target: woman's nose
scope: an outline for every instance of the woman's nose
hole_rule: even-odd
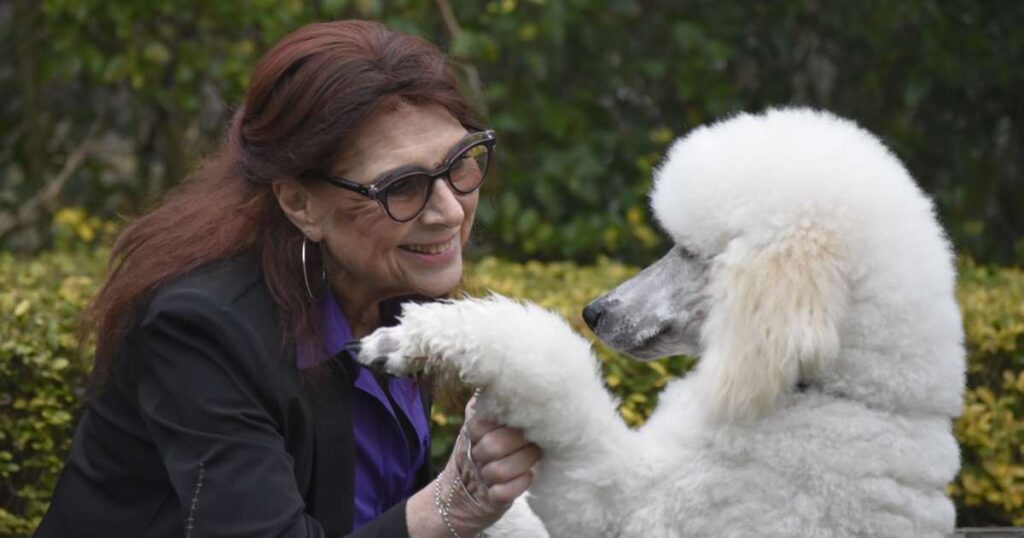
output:
[[[460,225],[465,215],[464,210],[456,194],[445,179],[439,178],[434,181],[427,204],[422,215],[422,219],[425,224],[443,224],[452,227]]]

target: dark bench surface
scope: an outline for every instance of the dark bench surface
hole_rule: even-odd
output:
[[[991,527],[989,528],[960,528],[951,536],[954,538],[1024,538],[1024,527],[1002,528]]]

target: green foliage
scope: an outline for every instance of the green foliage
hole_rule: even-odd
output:
[[[956,422],[956,432],[962,448],[963,468],[950,490],[961,503],[959,514],[961,526],[981,523],[1024,526],[1024,272],[1019,269],[979,267],[967,260],[963,264],[958,296],[963,312],[969,354],[968,385],[963,414]]]
[[[0,536],[25,536],[31,532],[45,508],[72,437],[74,420],[81,410],[83,388],[91,361],[91,349],[79,354],[75,335],[77,315],[98,286],[109,251],[95,246],[108,226],[71,209],[62,213],[53,233],[66,241],[65,250],[47,252],[31,259],[0,253],[0,307],[6,314],[0,321],[0,477],[6,487],[0,491]],[[963,415],[954,423],[963,458],[963,470],[948,489],[956,501],[960,525],[1024,525],[1024,318],[1024,270],[976,266],[967,259],[962,264],[958,299],[963,310],[969,356],[969,385]],[[637,272],[637,268],[601,258],[593,266],[570,263],[513,263],[488,256],[468,265],[464,288],[470,295],[483,295],[492,291],[538,303],[563,315],[580,334],[591,336],[579,316],[583,305]],[[693,365],[691,360],[679,357],[653,362],[634,362],[595,344],[607,385],[620,399],[620,413],[629,425],[641,425],[657,405],[658,392],[668,381],[685,373]],[[432,450],[436,464],[442,463],[461,423],[462,408],[438,406],[433,411],[435,441]]]
[[[633,236],[637,229],[624,218],[631,211],[644,212],[651,170],[670,140],[723,115],[775,105],[805,104],[827,108],[855,119],[888,141],[924,188],[935,195],[958,249],[987,260],[1024,261],[1024,214],[1015,208],[1024,197],[1024,108],[1021,104],[1024,71],[1017,67],[1024,57],[1024,4],[921,0],[909,2],[735,2],[603,0],[553,0],[528,2],[500,1],[459,9],[464,29],[489,45],[466,50],[463,57],[480,68],[491,118],[502,135],[507,158],[500,200],[481,215],[490,242],[501,255],[530,258],[591,260],[598,252],[636,263],[650,261],[658,243]]]
[[[96,275],[101,274],[101,257],[82,252],[78,254],[50,253],[31,259],[16,258],[6,253],[0,253],[0,310],[5,313],[0,319],[0,446],[0,478],[5,487],[0,490],[0,536],[23,536],[29,534],[42,515],[55,486],[57,473],[70,446],[74,415],[79,412],[86,377],[92,362],[79,354],[76,336],[78,314],[96,289]]]
[[[44,513],[56,483],[57,474],[70,447],[75,419],[81,410],[87,376],[91,368],[92,350],[80,347],[78,322],[81,312],[98,288],[109,253],[108,247],[114,231],[113,225],[89,216],[79,208],[65,208],[58,212],[54,220],[51,233],[60,249],[30,259],[0,252],[0,335],[0,482],[6,486],[0,490],[0,536],[28,536]]]
[[[660,236],[649,226],[646,198],[653,170],[670,141],[696,127],[739,110],[757,110],[769,105],[807,104],[836,110],[882,135],[936,201],[958,248],[981,260],[1003,263],[1024,261],[1024,213],[1015,208],[1024,197],[1024,113],[1022,57],[1024,53],[1024,3],[918,0],[899,2],[709,2],[702,0],[254,0],[247,2],[146,2],[138,0],[15,0],[13,9],[0,12],[0,63],[0,90],[13,98],[0,103],[4,137],[0,139],[0,244],[28,249],[49,243],[45,227],[60,202],[86,206],[93,214],[135,213],[176,182],[219,139],[233,107],[239,103],[254,61],[281,35],[311,20],[350,17],[375,18],[443,45],[458,62],[467,87],[501,135],[500,158],[479,213],[479,240],[493,253],[517,259],[571,259],[589,263],[602,254],[633,263],[649,262],[662,246]],[[38,210],[24,211],[24,201],[42,197]],[[443,16],[442,7],[450,5],[454,23]]]
[[[225,2],[154,2],[131,0],[17,0],[14,11],[0,14],[0,24],[10,30],[2,44],[16,52],[2,57],[16,59],[11,79],[0,74],[0,90],[15,97],[0,104],[0,120],[13,127],[0,150],[0,237],[7,246],[25,248],[49,243],[49,235],[32,224],[46,225],[63,200],[88,207],[91,213],[109,216],[150,202],[184,177],[192,162],[222,134],[231,107],[240,100],[259,54],[284,33],[314,19],[304,1],[252,0],[245,7]]]

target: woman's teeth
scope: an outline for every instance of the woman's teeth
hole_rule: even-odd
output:
[[[447,250],[451,242],[450,240],[442,243],[430,244],[421,244],[417,245],[411,244],[401,246],[405,249],[414,252],[434,255],[443,253]]]

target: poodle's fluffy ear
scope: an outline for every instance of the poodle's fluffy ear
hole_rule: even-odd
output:
[[[803,228],[786,234],[782,240],[756,246],[741,238],[734,239],[715,261],[710,283],[711,309],[703,329],[704,353],[699,365],[714,415],[717,419],[731,421],[755,418],[770,413],[785,392],[795,386],[798,380],[811,378],[839,355],[839,325],[847,307],[848,293],[839,246],[833,234],[820,229]]]

